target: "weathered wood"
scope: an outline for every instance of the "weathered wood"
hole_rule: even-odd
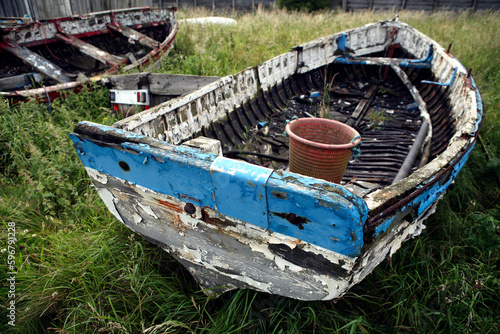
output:
[[[35,96],[42,99],[41,94],[50,99],[58,96],[57,91],[79,86],[79,82],[69,85],[55,85],[56,82],[68,83],[78,77],[86,77],[93,81],[101,78],[91,79],[100,75],[116,73],[121,65],[124,72],[142,67],[151,62],[159,61],[168,54],[178,30],[178,25],[173,8],[151,10],[146,7],[142,7],[90,13],[91,14],[52,19],[48,21],[24,24],[17,21],[16,27],[2,28],[2,41],[16,41],[16,45],[23,48],[12,49],[13,43],[4,43],[5,49],[21,58],[29,67],[7,55],[0,60],[0,77],[12,75],[12,68],[19,74],[40,70],[45,78],[43,91],[36,89],[30,89],[19,91],[2,92],[2,95],[14,103],[29,96]],[[111,34],[106,26],[112,22],[129,33],[128,43],[126,38]],[[143,43],[153,46],[151,39],[144,35],[151,33],[162,41],[154,41],[154,48],[144,47]],[[127,30],[128,25],[139,31]],[[142,40],[142,44],[134,39]],[[67,73],[62,73],[61,67]],[[46,54],[48,59],[43,58]]]
[[[70,77],[59,67],[41,56],[33,52],[26,48],[12,43],[6,44],[0,41],[0,48],[2,48],[19,58],[25,63],[31,66],[38,71],[54,79],[59,82],[63,83],[67,83],[72,81]]]
[[[179,75],[167,74],[168,75],[151,73],[149,77],[150,89],[151,93],[159,95],[182,95],[186,93],[191,92],[200,88],[221,78],[220,77],[212,76]]]
[[[380,86],[376,85],[371,85],[370,87],[356,107],[355,111],[352,113],[351,117],[348,121],[347,124],[349,125],[353,125],[358,123],[361,116],[366,112],[370,105]]]
[[[465,163],[474,146],[483,115],[481,98],[473,80],[459,61],[431,39],[402,22],[384,21],[305,43],[280,56],[236,74],[224,77],[193,92],[120,121],[110,126],[81,121],[70,136],[82,162],[104,203],[119,221],[168,251],[186,267],[207,294],[218,294],[234,288],[248,288],[298,299],[309,300],[340,298],[351,286],[358,283],[386,258],[392,256],[404,241],[419,234],[424,227],[423,223]],[[314,97],[325,91],[326,79],[338,75],[335,83],[366,92],[362,95],[373,100],[392,117],[379,130],[369,126],[367,115],[359,125],[368,153],[352,163],[351,176],[343,181],[356,183],[355,188],[292,172],[281,166],[244,157],[238,159],[207,152],[183,144],[201,135],[220,141],[223,151],[236,150],[243,141],[250,142],[252,137],[270,136],[273,140],[253,146],[286,145],[281,126],[301,112],[296,103],[303,103],[310,112],[320,100],[302,102],[288,94],[289,101],[278,91],[288,82],[296,82],[304,94],[314,91]],[[383,91],[375,96],[386,62],[366,66],[337,63],[334,54],[337,39],[345,33],[350,47],[358,55],[376,55],[391,42],[399,42],[406,58],[421,58],[433,46],[430,70],[420,71],[418,80],[430,78],[442,82],[457,68],[457,78],[446,88],[414,82],[394,63]],[[395,184],[391,183],[410,151],[420,160],[419,147],[427,132],[421,124],[426,121],[443,134],[432,140],[432,146],[444,145],[444,149],[434,154],[421,168],[414,169],[420,161],[411,162],[410,174]],[[351,103],[332,102],[343,116],[352,114],[355,108]],[[335,100],[354,101],[360,98],[342,95]],[[396,30],[395,41],[385,38]],[[248,151],[256,152],[262,148],[248,146]],[[414,137],[420,137],[412,150],[411,144]],[[363,113],[356,111],[359,120]],[[244,127],[247,133],[238,134]]]
[[[25,74],[4,78],[0,78],[0,91],[4,91],[18,89],[22,89],[25,87],[30,87],[36,85],[42,81],[42,76],[38,73],[28,73],[30,74]]]
[[[103,78],[103,82],[111,88],[114,89],[124,90],[143,89],[149,89],[149,78],[150,72],[143,72],[141,73],[137,73],[120,75],[116,75],[110,76]]]
[[[128,58],[121,59],[107,52],[96,47],[77,38],[73,36],[61,33],[56,33],[55,37],[63,42],[76,48],[82,53],[91,57],[101,62],[110,66],[117,66],[128,63]]]
[[[129,43],[133,44],[137,42],[143,45],[152,49],[156,49],[160,46],[160,42],[153,39],[148,36],[141,33],[122,24],[118,23],[107,24],[107,27],[112,30],[120,33],[129,38]]]
[[[113,89],[125,90],[142,89],[148,89],[151,94],[166,96],[179,96],[191,92],[200,88],[221,78],[220,77],[212,76],[181,75],[175,74],[161,74],[155,73],[143,72],[141,73],[109,76],[109,77],[103,79],[105,83],[109,83],[108,86]]]
[[[402,59],[379,57],[352,57],[340,56],[335,59],[335,63],[340,63],[358,65],[378,65],[376,66],[384,65],[391,66],[393,65],[403,67],[426,68],[430,68],[430,63],[425,59]]]

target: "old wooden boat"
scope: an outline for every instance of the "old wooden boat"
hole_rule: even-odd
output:
[[[236,288],[247,288],[303,300],[327,300],[341,297],[348,289],[362,280],[382,261],[398,250],[404,241],[421,233],[426,217],[433,213],[436,203],[456,177],[474,146],[483,113],[480,94],[470,73],[451,53],[417,30],[402,22],[385,21],[342,32],[306,43],[259,65],[220,79],[196,91],[107,126],[88,122],[79,122],[70,136],[82,162],[103,201],[119,221],[167,251],[188,269],[206,293],[218,294]],[[287,121],[314,119],[320,114],[348,125],[362,136],[361,154],[356,158],[352,155],[342,180],[336,183],[290,171],[288,164],[290,138],[284,134]]]
[[[174,7],[161,9],[152,9],[145,7],[91,13],[84,15],[78,15],[41,21],[30,21],[13,19],[0,21],[0,95],[14,102],[32,97],[50,101],[64,91],[78,89],[84,82],[101,80],[102,74],[113,74],[119,71],[125,72],[145,66],[167,54],[175,38],[178,28]]]

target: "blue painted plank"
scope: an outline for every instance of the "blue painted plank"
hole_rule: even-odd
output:
[[[105,144],[80,137],[77,133],[70,136],[84,166],[98,170],[104,173],[201,207],[209,207],[228,217],[232,217],[263,228],[303,240],[347,256],[357,256],[363,245],[363,227],[368,215],[368,209],[364,200],[338,185],[321,180],[292,173],[278,173],[270,169],[204,152],[190,147],[170,145],[162,142],[154,146],[136,142],[144,137],[101,125],[86,124],[90,126],[96,126],[107,134],[113,136],[114,131],[119,138],[130,138],[130,142],[126,141],[120,144]]]
[[[428,209],[432,203],[438,199],[447,189],[455,179],[459,172],[463,167],[467,161],[470,153],[475,145],[475,141],[466,153],[461,158],[449,173],[449,175],[444,177],[427,190],[421,195],[416,198],[412,203],[412,205],[418,205],[418,215],[420,215]]]
[[[382,221],[376,228],[374,236],[376,236],[384,232],[389,228],[393,221],[400,221],[394,218],[399,214],[403,212],[409,207],[414,208],[418,216],[424,213],[447,189],[455,179],[467,161],[470,153],[475,145],[475,141],[467,151],[454,166],[453,169],[446,174],[437,182],[426,190],[407,205],[402,207],[396,212]],[[432,180],[428,181],[432,183]]]
[[[269,229],[273,231],[298,238],[344,255],[353,257],[359,255],[363,244],[363,227],[368,215],[368,209],[364,200],[338,185],[317,179],[290,173],[273,173],[268,181],[267,190],[269,217]]]
[[[106,146],[100,146],[89,140],[82,140],[78,135],[72,134],[70,136],[84,166],[95,169],[107,174],[150,189],[202,207],[206,206],[215,209],[215,202],[212,196],[213,188],[210,173],[210,165],[217,155],[203,152],[189,147],[172,147],[172,151],[156,149],[144,144],[123,143],[119,149]]]
[[[241,161],[224,158],[218,158],[213,163],[210,169],[218,211],[222,214],[227,216],[236,218],[261,227],[267,229],[268,225],[266,193],[266,183],[273,170]]]

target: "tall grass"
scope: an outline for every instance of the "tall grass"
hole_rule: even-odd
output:
[[[7,324],[6,310],[8,285],[0,286],[0,332],[39,333],[203,333],[414,333],[442,332],[495,333],[500,332],[499,223],[499,175],[500,53],[500,14],[493,12],[399,12],[400,18],[446,46],[453,43],[451,50],[473,73],[483,96],[487,113],[481,133],[484,147],[478,144],[455,184],[440,203],[435,214],[426,222],[427,228],[420,237],[405,243],[392,259],[383,263],[360,284],[356,286],[337,302],[304,302],[247,290],[232,291],[216,299],[205,297],[188,273],[165,252],[132,233],[113,218],[93,189],[68,137],[75,123],[83,119],[110,125],[114,120],[108,109],[107,93],[104,89],[87,91],[53,102],[50,109],[47,105],[30,102],[11,107],[4,103],[0,104],[0,209],[2,261],[6,258],[7,223],[15,222],[17,235],[16,252],[16,328]],[[231,74],[287,51],[292,46],[331,33],[394,16],[393,12],[354,12],[290,13],[278,10],[243,14],[231,13],[238,22],[236,26],[181,25],[175,47],[160,69],[164,72],[220,76]],[[179,18],[207,16],[209,11],[178,11]],[[2,265],[0,273],[6,276],[7,269]]]

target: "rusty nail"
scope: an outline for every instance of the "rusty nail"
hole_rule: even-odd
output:
[[[468,71],[467,76],[467,78],[470,78],[472,70],[472,69],[471,67]]]

